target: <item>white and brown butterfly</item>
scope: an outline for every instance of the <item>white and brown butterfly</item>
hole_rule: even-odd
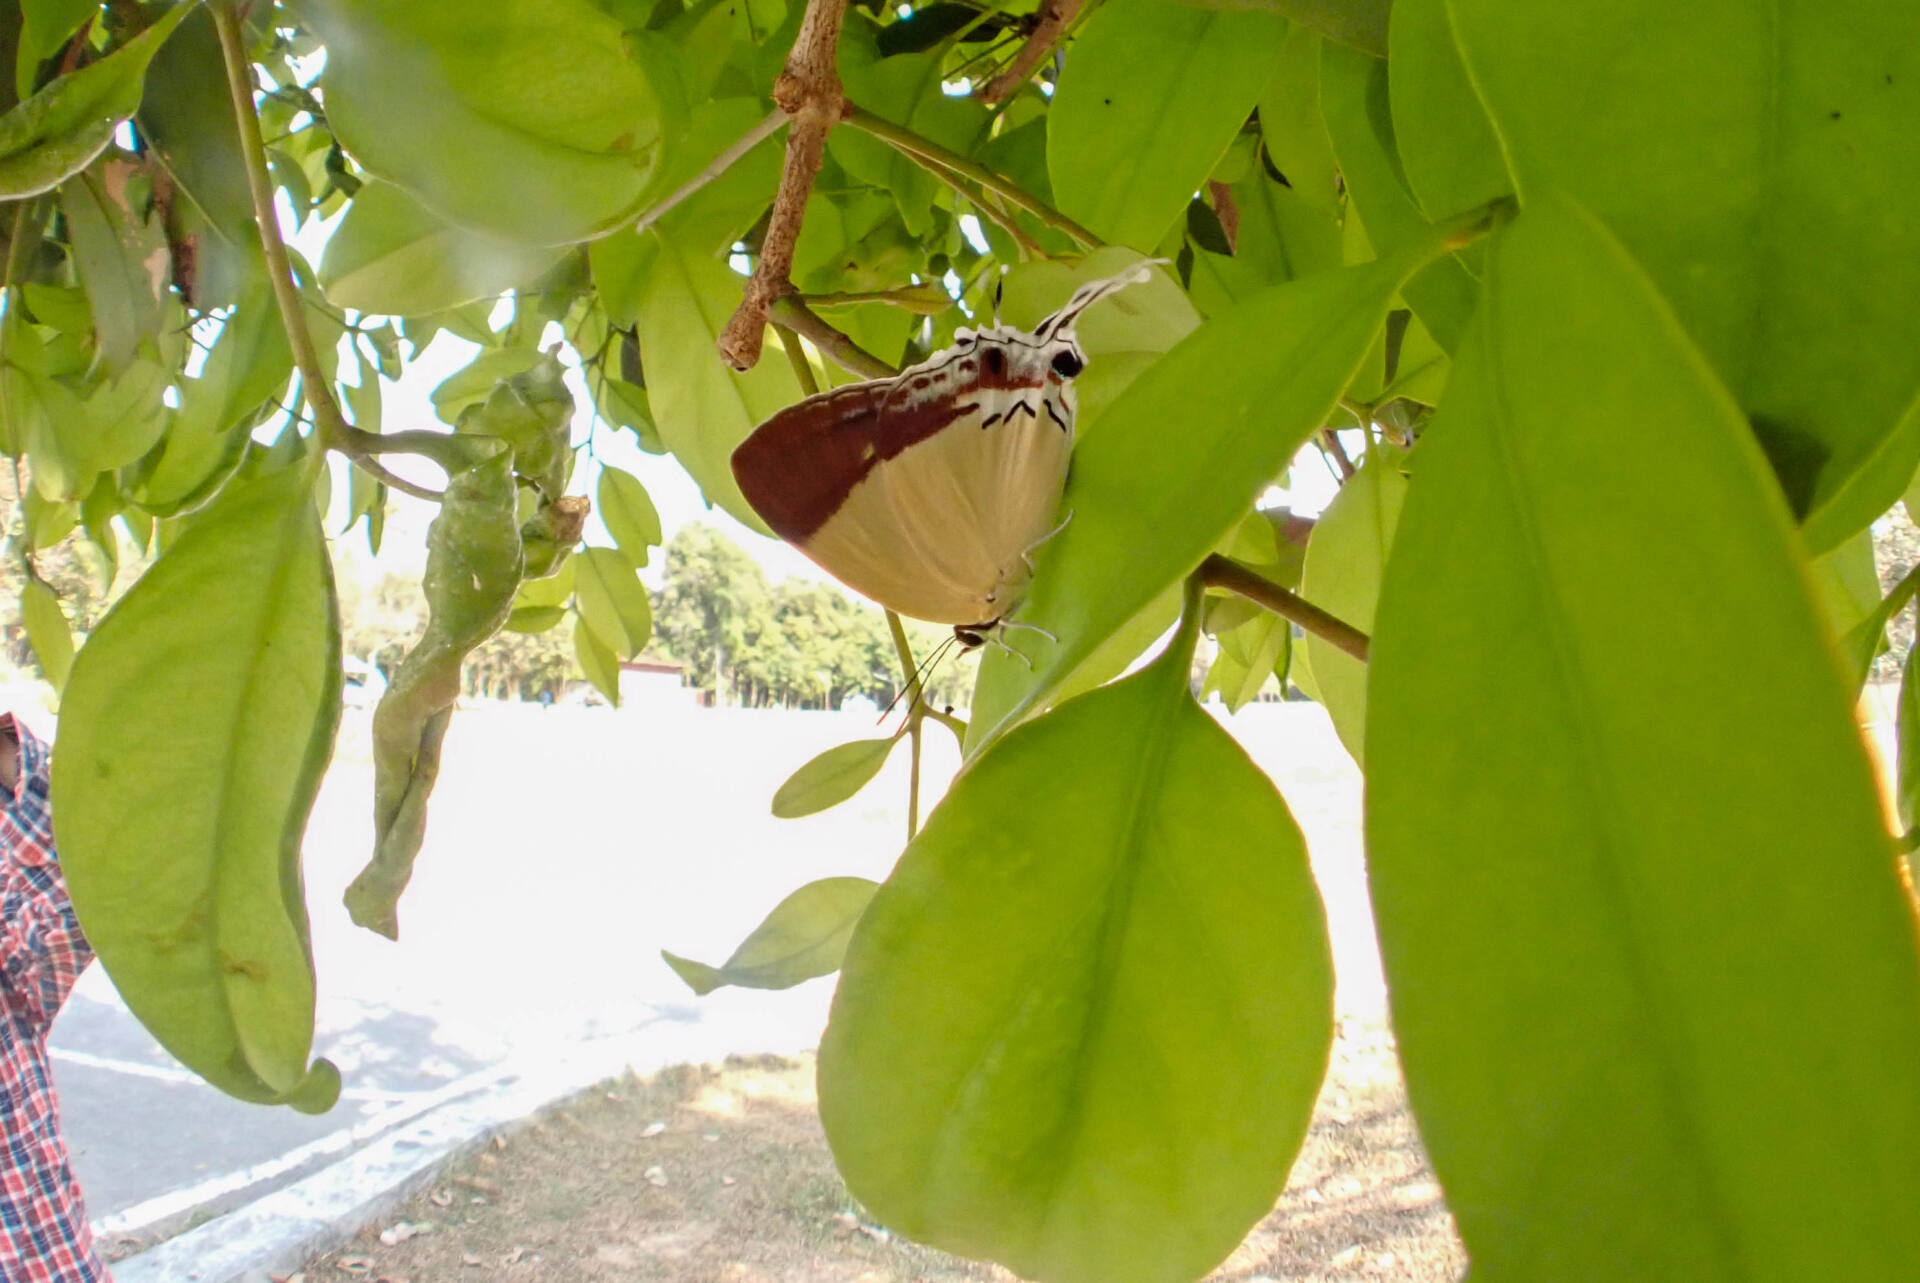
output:
[[[1150,275],[1152,264],[1145,261],[1114,277],[1084,285],[1031,332],[1010,328],[957,331],[953,345],[890,378],[843,386],[789,406],[758,427],[732,454],[732,470],[746,500],[774,532],[852,589],[906,616],[953,626],[963,644],[979,645],[1019,602],[1031,572],[1030,553],[1054,531],[1073,441],[1075,410],[1073,381],[1087,365],[1073,328],[1090,305]]]

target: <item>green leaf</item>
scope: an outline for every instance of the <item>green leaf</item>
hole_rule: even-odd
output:
[[[1405,181],[1428,219],[1437,221],[1459,215],[1514,191],[1498,139],[1474,91],[1453,37],[1444,0],[1396,0],[1391,29],[1391,120],[1396,153],[1403,164]]]
[[[1389,445],[1372,445],[1359,469],[1342,487],[1315,526],[1307,546],[1301,590],[1307,600],[1366,633],[1372,629],[1382,577],[1408,484],[1404,451]],[[1357,763],[1364,765],[1367,665],[1310,631],[1305,636],[1306,658],[1319,701],[1326,709],[1341,740]]]
[[[1292,192],[1330,218],[1339,217],[1341,202],[1336,165],[1320,103],[1320,37],[1305,26],[1289,25],[1272,75],[1257,103],[1261,136],[1273,165],[1284,175]]]
[[[296,465],[236,489],[191,525],[99,624],[76,660],[64,695],[53,777],[55,831],[72,897],[89,939],[129,1007],[170,1052],[216,1086],[242,1099],[323,1112],[338,1092],[338,1075],[324,1059],[310,1064],[315,985],[300,870],[301,838],[332,746],[340,708],[340,638],[331,568],[305,467]]]
[[[20,601],[21,619],[36,658],[49,684],[58,692],[64,689],[74,657],[74,649],[69,625],[55,592],[43,581],[36,577],[27,579],[23,587]]]
[[[102,383],[84,403],[84,417],[66,426],[72,438],[67,448],[70,455],[84,460],[80,470],[88,474],[120,468],[138,461],[158,442],[168,423],[163,397],[172,380],[167,370],[153,361],[137,358],[117,379]]]
[[[174,35],[153,59],[135,121],[143,141],[150,147],[181,194],[168,204],[169,235],[174,244],[192,244],[191,266],[180,262],[180,289],[197,309],[236,304],[266,270],[253,221],[251,197],[228,87],[221,71],[222,57],[208,4],[195,5]],[[304,192],[304,174],[297,166],[275,165],[279,153],[268,152],[274,180],[284,187],[295,174],[302,187],[288,187],[297,222],[311,200]]]
[[[1221,646],[1202,690],[1218,691],[1228,712],[1236,712],[1257,698],[1269,679],[1280,676],[1284,683],[1284,671],[1290,650],[1291,635],[1289,623],[1278,616],[1256,609],[1248,620],[1219,635]]]
[[[563,621],[568,613],[563,606],[524,606],[513,609],[503,625],[506,630],[523,634],[538,634],[548,631]]]
[[[614,707],[619,706],[619,660],[607,643],[598,638],[583,616],[576,619],[572,637],[576,657],[585,676]]]
[[[545,359],[542,352],[534,348],[511,347],[481,351],[469,364],[445,379],[434,388],[430,396],[437,417],[449,424],[457,424],[463,410],[484,404],[500,381],[529,372]]]
[[[376,314],[411,316],[433,313],[526,286],[556,265],[567,251],[561,248],[525,246],[491,235],[467,230],[438,218],[399,186],[376,180],[362,185],[327,245],[319,267],[319,281],[329,300],[338,306]]]
[[[575,567],[575,601],[581,615],[598,638],[622,658],[632,658],[642,650],[651,634],[651,611],[647,594],[627,557],[613,548],[584,548],[573,560]]]
[[[1383,256],[1431,235],[1431,226],[1407,188],[1396,151],[1388,97],[1387,64],[1348,48],[1328,44],[1322,49],[1321,74],[1322,106],[1352,210],[1359,212],[1375,250]],[[1406,284],[1405,299],[1443,349],[1452,351],[1473,311],[1478,293],[1472,278],[1452,255],[1438,259]]]
[[[71,180],[61,188],[60,203],[71,239],[74,261],[92,313],[99,351],[109,369],[119,373],[131,363],[138,343],[156,338],[161,324],[162,296],[171,266],[163,229],[149,216],[136,216],[126,203],[126,184],[132,170],[124,165],[109,165]]]
[[[1153,253],[1236,136],[1273,72],[1285,35],[1285,23],[1270,12],[1201,10],[1172,0],[1112,0],[1096,11],[1076,40],[1048,114],[1047,160],[1058,207],[1099,236]]]
[[[663,154],[668,106],[618,21],[587,0],[499,0],[477,7],[459,0],[413,0],[398,6],[375,0],[310,0],[301,7],[328,46],[321,88],[331,129],[350,153],[371,173],[408,189],[433,211],[454,224],[533,246],[583,241],[611,230],[634,215]]]
[[[645,566],[648,561],[648,548],[662,544],[663,535],[659,516],[642,483],[630,474],[610,465],[603,465],[597,488],[597,512],[610,535],[628,560],[635,566]]]
[[[563,606],[570,601],[574,593],[576,572],[573,559],[568,557],[552,575],[543,578],[523,580],[514,599],[514,608]]]
[[[756,531],[767,533],[767,528],[742,497],[731,471],[731,452],[760,423],[802,396],[790,365],[781,359],[763,360],[744,374],[731,370],[717,354],[714,341],[739,303],[744,280],[718,261],[694,253],[676,239],[655,232],[659,248],[638,303],[638,334],[648,364],[648,398],[661,439],[701,488],[706,499]]]
[[[1903,577],[1876,607],[1842,636],[1839,643],[1844,670],[1856,691],[1864,686],[1869,677],[1872,664],[1884,644],[1886,626],[1920,591],[1920,568],[1916,568]]]
[[[1910,833],[1920,821],[1920,686],[1915,677],[1920,647],[1911,648],[1903,669],[1896,714],[1896,774],[1894,784],[1895,807],[1902,824]]]
[[[720,968],[712,967],[662,950],[662,958],[700,996],[727,985],[760,989],[785,989],[839,969],[850,936],[878,886],[864,877],[832,877],[809,883],[783,899]]]
[[[970,753],[1045,701],[1104,640],[1195,567],[1244,515],[1325,417],[1371,345],[1400,283],[1434,249],[1274,286],[1201,326],[1131,385],[1077,449],[1063,509],[1075,515],[1041,551],[1030,597],[1015,617],[1045,629],[1059,641],[1021,642],[1032,655],[1032,669],[997,653],[984,658],[969,736]],[[979,707],[1005,711],[984,717]]]
[[[1323,36],[1364,51],[1378,58],[1386,58],[1388,50],[1389,14],[1394,0],[1184,0],[1199,7],[1232,11],[1255,9],[1278,13]]]
[[[20,0],[21,22],[19,29],[16,76],[16,94],[23,99],[31,96],[40,65],[63,47],[66,43],[100,8],[98,0]]]
[[[880,773],[899,738],[895,737],[861,740],[835,746],[814,757],[798,769],[777,790],[772,802],[772,813],[776,818],[793,819],[821,812],[848,800]]]
[[[1480,319],[1464,344],[1446,403],[1423,441],[1380,602],[1369,687],[1367,826],[1369,873],[1400,1051],[1422,1132],[1477,1272],[1489,1279],[1920,1278],[1920,1245],[1910,1232],[1920,1171],[1920,958],[1850,701],[1804,583],[1802,547],[1741,413],[1628,250],[1569,202],[1538,193],[1490,258]],[[1658,458],[1651,472],[1618,462]]]
[[[1886,211],[1911,206],[1920,192],[1920,55],[1909,10],[1871,0],[1757,5],[1735,0],[1671,6],[1656,0],[1586,0],[1516,9],[1500,0],[1450,0],[1453,30],[1471,77],[1503,143],[1522,201],[1562,189],[1594,212],[1637,258],[1751,420],[1817,553],[1878,517],[1906,477],[1894,477],[1840,509],[1831,505],[1913,403],[1920,383],[1911,355],[1920,345],[1920,317],[1905,301],[1920,291],[1920,264],[1909,229]],[[1902,471],[1912,475],[1920,434],[1912,432]]]
[[[1834,639],[1845,648],[1845,639],[1867,626],[1882,603],[1871,531],[1861,530],[1837,547],[1810,561],[1809,578],[1816,604]]]
[[[196,6],[190,2],[176,4],[121,48],[81,69],[58,78],[0,116],[0,199],[18,199],[48,191],[90,164],[109,143],[120,122],[131,116],[139,106],[146,67],[176,25]]]
[[[957,779],[854,930],[820,1055],[820,1114],[851,1193],[891,1227],[937,1248],[995,1259],[1023,1277],[1089,1283],[1192,1280],[1215,1266],[1272,1207],[1306,1129],[1331,1044],[1332,976],[1324,919],[1298,828],[1270,781],[1187,693],[1192,636],[1146,670],[1017,729]]]

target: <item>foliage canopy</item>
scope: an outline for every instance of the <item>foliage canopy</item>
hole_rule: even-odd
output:
[[[1491,0],[940,0],[912,8],[862,0],[25,1],[0,16],[0,444],[23,484],[6,532],[33,649],[65,697],[56,762],[58,834],[84,925],[134,1011],[187,1065],[242,1098],[326,1109],[339,1077],[311,1053],[314,987],[299,841],[339,718],[341,621],[323,540],[382,536],[392,487],[438,500],[423,589],[433,619],[379,711],[378,855],[349,897],[356,918],[391,934],[467,657],[500,630],[564,630],[579,665],[613,695],[617,665],[659,633],[749,693],[819,686],[830,703],[914,649],[904,628],[861,632],[826,595],[767,589],[691,539],[667,555],[709,563],[706,587],[651,602],[635,576],[663,535],[641,483],[612,467],[576,477],[576,454],[612,433],[674,457],[717,506],[755,526],[726,462],[753,426],[816,387],[897,370],[995,315],[1029,326],[1081,282],[1157,256],[1153,281],[1089,312],[1068,525],[1040,553],[1019,656],[990,647],[961,718],[914,705],[897,737],[842,746],[801,768],[773,804],[796,816],[848,798],[931,719],[962,735],[969,765],[882,886],[838,878],[795,890],[723,966],[670,960],[693,985],[788,985],[846,964],[821,1059],[823,1117],[855,1193],[904,1231],[1050,1280],[1173,1282],[1220,1261],[1283,1185],[1331,1045],[1331,973],[1320,909],[1288,806],[1189,693],[1199,632],[1219,643],[1208,685],[1237,708],[1275,671],[1318,695],[1366,773],[1370,882],[1412,1101],[1480,1279],[1920,1277],[1920,971],[1903,864],[1920,772],[1911,660],[1895,798],[1883,805],[1850,708],[1888,625],[1920,580],[1877,594],[1867,527],[1908,492],[1920,461],[1919,15],[1872,0],[1529,5]],[[479,349],[432,397],[439,424],[386,422],[382,392],[443,331]],[[90,623],[98,594],[44,568],[75,530],[105,581],[122,561],[153,564],[74,652],[66,611]],[[1346,482],[1318,522],[1258,506],[1306,445]],[[776,672],[754,638],[785,614],[846,643]],[[338,219],[317,265],[286,249],[281,225]],[[418,487],[383,465],[395,453],[439,464],[445,488]],[[592,401],[591,435],[574,431],[574,387]]]

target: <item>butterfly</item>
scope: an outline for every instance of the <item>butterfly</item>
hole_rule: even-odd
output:
[[[1032,551],[1059,529],[1054,517],[1065,486],[1076,418],[1073,382],[1087,364],[1073,332],[1079,316],[1095,303],[1150,276],[1153,260],[1084,286],[1031,332],[1007,327],[957,331],[952,345],[892,377],[842,386],[793,404],[762,423],[732,454],[732,470],[745,498],[771,529],[848,587],[901,614],[953,627],[962,644],[976,647],[1002,627],[1028,586]]]

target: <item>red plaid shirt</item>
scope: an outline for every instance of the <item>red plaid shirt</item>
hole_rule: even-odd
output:
[[[82,935],[57,862],[48,801],[48,754],[46,746],[9,714],[0,714],[0,735],[18,737],[19,777],[11,795],[0,787],[0,1146],[0,1279],[8,1283],[104,1283],[109,1277],[95,1250],[81,1196],[60,1133],[47,1044],[49,1026],[93,953]]]

